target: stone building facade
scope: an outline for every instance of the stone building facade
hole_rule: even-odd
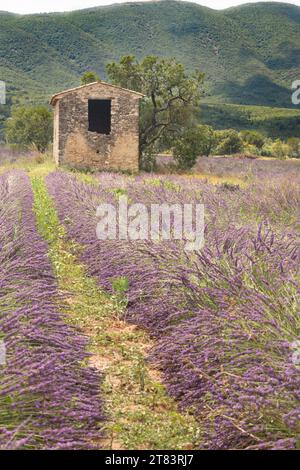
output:
[[[143,96],[139,93],[99,81],[72,89],[64,91],[53,96],[50,103],[54,108],[54,132],[53,149],[55,161],[58,165],[63,164],[76,168],[84,168],[131,171],[138,171],[139,167],[139,103]]]

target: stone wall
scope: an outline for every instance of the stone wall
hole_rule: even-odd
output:
[[[100,83],[91,86],[83,87],[60,95],[55,103],[54,124],[54,155],[58,163],[78,168],[87,168],[100,169],[138,171],[139,153],[139,101],[141,96],[119,88]],[[106,99],[111,100],[111,133],[107,135],[88,131],[88,99]]]

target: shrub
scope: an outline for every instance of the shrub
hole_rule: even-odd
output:
[[[201,153],[201,132],[198,127],[186,129],[182,136],[175,141],[173,149],[174,158],[177,164],[178,168],[183,169],[189,169],[193,167],[196,162],[197,158]]]
[[[271,150],[272,156],[279,158],[283,158],[289,155],[289,146],[283,142],[279,139],[278,139],[276,140],[275,140],[271,147]]]
[[[260,152],[258,148],[254,145],[247,143],[249,144],[244,145],[244,153],[248,156],[255,156],[255,157],[260,155]]]
[[[232,154],[241,152],[243,149],[243,141],[238,132],[232,129],[221,131],[217,131],[217,136],[218,144],[216,150],[216,154]]]
[[[287,144],[289,148],[289,156],[299,158],[300,156],[300,139],[298,138],[292,137],[287,140]]]
[[[93,83],[97,81],[100,81],[100,78],[95,72],[91,71],[86,71],[81,78],[81,85],[86,85],[90,83]]]
[[[45,152],[52,138],[52,113],[45,107],[29,107],[21,106],[13,109],[11,118],[7,120],[5,128],[5,136],[8,143],[17,144],[24,148],[29,148],[34,146],[41,152]]]
[[[261,150],[261,155],[264,156],[269,157],[273,156],[272,153],[272,145],[273,143],[271,139],[267,139],[264,144]]]
[[[198,125],[197,128],[197,137],[199,148],[199,155],[202,155],[209,156],[212,152],[216,144],[217,139],[216,137],[216,133],[212,127],[207,125]]]
[[[240,132],[240,136],[244,142],[244,143],[249,145],[254,146],[260,150],[263,146],[265,142],[265,137],[260,133],[256,131],[245,130]]]

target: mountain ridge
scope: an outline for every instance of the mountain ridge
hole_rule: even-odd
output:
[[[206,86],[207,100],[228,103],[288,107],[293,108],[290,97],[292,81],[300,77],[300,7],[288,3],[266,2],[245,4],[221,10],[216,10],[193,3],[173,0],[154,1],[107,5],[62,13],[42,13],[31,15],[21,15],[8,12],[0,12],[0,79],[6,81],[8,92],[15,102],[22,101],[45,102],[51,94],[79,83],[79,79],[83,72],[90,69],[96,71],[105,80],[105,64],[112,60],[117,60],[124,54],[133,54],[140,58],[148,54],[173,56],[186,65],[187,69],[199,68],[206,73]]]

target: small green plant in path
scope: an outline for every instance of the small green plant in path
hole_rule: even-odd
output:
[[[146,363],[145,358],[152,344],[145,332],[133,325],[129,325],[121,319],[126,305],[126,293],[128,286],[128,279],[120,278],[114,282],[114,295],[109,295],[100,289],[93,278],[88,276],[84,267],[78,260],[81,250],[80,246],[67,238],[64,227],[60,224],[52,201],[48,194],[42,177],[33,176],[32,184],[35,197],[34,208],[39,232],[49,245],[49,254],[62,296],[60,307],[65,313],[67,318],[90,337],[90,364],[103,372],[102,392],[106,403],[107,422],[106,427],[106,439],[99,441],[99,447],[115,449],[193,449],[199,445],[199,426],[189,413],[179,413],[176,404],[167,394],[158,371],[154,370]]]

